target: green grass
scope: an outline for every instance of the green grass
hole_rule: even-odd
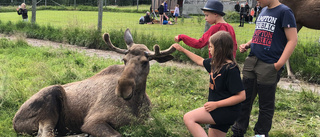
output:
[[[114,64],[122,64],[122,62],[95,57],[88,57],[83,54],[61,48],[57,49],[42,47],[43,48],[29,46],[24,40],[12,41],[0,38],[0,136],[8,137],[15,136],[12,126],[12,120],[14,115],[22,103],[26,101],[31,96],[42,88],[54,84],[63,84],[84,79],[90,77],[104,68]],[[206,102],[208,93],[207,86],[208,75],[204,70],[173,67],[163,67],[156,63],[151,66],[150,72],[147,83],[147,93],[152,101],[153,107],[151,114],[151,118],[147,120],[145,124],[134,126],[129,126],[124,127],[119,130],[123,136],[139,137],[142,136],[160,136],[191,137],[183,122],[183,115],[189,111],[202,106]],[[300,91],[300,92],[277,89],[276,97],[276,110],[270,135],[272,137],[315,137],[320,136],[320,95],[309,91]],[[246,136],[252,136],[254,123],[257,119],[258,109],[258,103],[254,102],[250,125]],[[228,137],[232,133],[228,131]]]

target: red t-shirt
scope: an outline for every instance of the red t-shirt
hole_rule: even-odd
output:
[[[201,38],[197,40],[197,39],[189,37],[189,36],[182,34],[179,35],[179,39],[181,40],[187,45],[194,48],[198,48],[199,49],[204,47],[209,44],[208,41],[210,37],[211,36],[215,33],[222,30],[229,32],[233,40],[234,45],[233,52],[233,56],[236,57],[237,43],[235,33],[233,27],[227,23],[218,23],[216,24],[211,26],[208,31],[205,32]],[[209,58],[213,58],[212,57],[209,50]]]

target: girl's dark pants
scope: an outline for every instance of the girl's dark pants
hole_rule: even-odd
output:
[[[237,136],[242,137],[246,132],[248,125],[249,125],[250,115],[252,109],[252,105],[257,95],[259,96],[259,113],[258,120],[256,123],[254,128],[255,134],[263,134],[267,137],[272,125],[272,119],[274,114],[275,102],[275,95],[277,84],[280,78],[280,75],[283,69],[282,67],[278,72],[275,68],[273,63],[271,64],[266,63],[260,60],[254,56],[250,56],[246,58],[243,69],[243,83],[245,88],[246,94],[246,100],[242,104],[242,110],[240,116],[233,126],[232,125],[232,130],[234,134],[233,136]]]

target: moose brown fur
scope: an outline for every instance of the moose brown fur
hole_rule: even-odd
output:
[[[297,25],[297,31],[299,32],[300,29],[304,26],[308,28],[315,29],[320,29],[320,1],[318,0],[278,0],[282,3],[286,5],[291,8],[295,16]],[[289,60],[288,61],[286,64],[287,66],[288,77],[293,78],[294,78],[294,74],[292,72],[290,67]]]
[[[20,134],[26,134],[51,137],[56,136],[85,133],[98,137],[117,136],[122,136],[116,129],[122,126],[145,120],[147,118],[151,103],[146,93],[146,85],[147,77],[150,68],[149,63],[150,60],[155,60],[161,63],[174,59],[170,54],[176,50],[171,47],[167,50],[163,51],[159,51],[159,45],[154,46],[155,51],[150,51],[144,44],[134,44],[130,31],[127,29],[124,36],[128,49],[121,49],[114,46],[111,42],[108,34],[104,34],[103,38],[110,49],[119,53],[126,54],[123,58],[125,65],[116,65],[110,66],[97,74],[87,79],[80,81],[63,85],[55,85],[44,88],[35,94],[20,107],[13,120],[13,126],[15,131]]]
[[[297,29],[298,31],[304,26],[308,28],[315,29],[320,29],[320,19],[319,21],[320,15],[320,1],[318,0],[278,0],[282,3],[286,5],[291,8],[294,13],[296,20],[297,25]]]

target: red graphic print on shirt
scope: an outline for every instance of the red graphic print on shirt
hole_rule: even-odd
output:
[[[256,22],[256,30],[252,39],[252,43],[258,44],[270,47],[271,46],[273,34],[275,29],[275,25],[277,20],[277,18],[270,16],[259,16]]]

